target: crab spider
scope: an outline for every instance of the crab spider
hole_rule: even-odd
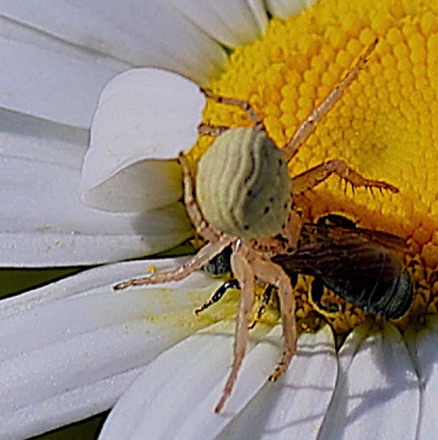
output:
[[[333,107],[347,88],[357,77],[377,43],[377,40],[369,46],[340,83],[329,94],[303,123],[283,148],[278,148],[268,135],[263,122],[249,103],[242,100],[220,96],[206,90],[202,90],[206,97],[217,102],[238,107],[245,111],[253,124],[251,128],[231,128],[201,124],[198,133],[216,136],[214,142],[198,163],[196,176],[192,175],[183,152],[179,157],[183,172],[184,202],[189,216],[197,232],[205,239],[206,243],[193,257],[180,267],[172,270],[152,274],[142,278],[127,280],[113,287],[118,290],[133,286],[141,286],[181,280],[201,268],[228,246],[232,245],[231,267],[241,289],[234,347],[234,359],[228,379],[215,411],[219,414],[232,392],[247,349],[249,327],[253,304],[255,282],[261,281],[276,287],[278,292],[285,350],[276,368],[268,379],[275,381],[286,371],[296,350],[297,332],[295,318],[295,303],[291,281],[282,268],[271,260],[273,256],[283,253],[295,247],[299,237],[302,220],[292,204],[294,196],[305,193],[326,179],[332,174],[336,174],[354,187],[377,188],[397,192],[397,188],[385,182],[366,179],[341,160],[330,160],[291,178],[288,172],[288,164],[297,153],[300,147],[316,129],[317,124]]]

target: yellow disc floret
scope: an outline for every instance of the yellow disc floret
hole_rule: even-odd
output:
[[[281,148],[312,111],[340,81],[367,45],[378,38],[378,43],[367,64],[339,102],[321,122],[316,131],[301,148],[291,165],[290,174],[295,175],[329,159],[342,159],[364,176],[389,182],[401,191],[397,194],[373,195],[363,190],[345,191],[335,177],[322,184],[309,196],[312,208],[311,217],[316,218],[328,212],[342,213],[363,227],[388,231],[406,239],[411,247],[406,263],[419,295],[416,301],[416,313],[436,312],[436,301],[431,296],[435,290],[438,261],[438,174],[436,170],[438,153],[438,2],[418,0],[355,0],[320,0],[300,14],[286,20],[272,19],[263,38],[234,51],[225,71],[209,85],[217,94],[249,101],[263,120],[270,138]],[[252,125],[245,114],[234,107],[208,102],[204,119],[209,124],[234,127]],[[338,317],[336,324],[341,332],[361,320],[351,316],[352,308],[346,305],[346,315]],[[202,139],[190,153],[195,160],[203,154],[208,142]]]

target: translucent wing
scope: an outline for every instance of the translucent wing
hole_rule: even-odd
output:
[[[349,224],[341,226],[322,223],[304,225],[300,242],[296,250],[292,254],[274,256],[273,261],[281,265],[289,275],[298,273],[313,276],[319,278],[325,286],[351,303],[368,312],[383,316],[389,319],[396,319],[403,315],[409,307],[413,298],[413,286],[409,275],[404,266],[404,254],[406,250],[406,244],[404,240],[394,235],[379,231],[357,228]]]
[[[302,231],[302,235],[296,251],[290,254],[274,256],[273,261],[279,264],[287,271],[316,276],[323,278],[332,278],[339,281],[346,281],[353,278],[359,283],[371,280],[388,281],[398,277],[404,269],[403,256],[406,250],[406,244],[404,240],[394,235],[379,231],[357,228],[311,224],[305,224]]]

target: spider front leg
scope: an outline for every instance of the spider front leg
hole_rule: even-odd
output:
[[[263,121],[259,116],[253,107],[249,102],[242,100],[234,98],[225,97],[214,93],[210,90],[201,88],[201,92],[205,95],[206,98],[211,99],[219,103],[224,104],[240,107],[244,111],[245,111],[253,125],[253,127],[261,131],[266,131]],[[198,129],[199,133],[208,134],[216,136],[230,127],[214,126],[207,125],[201,123]]]
[[[285,350],[274,372],[269,377],[269,381],[276,381],[287,369],[296,351],[297,333],[295,313],[296,306],[291,281],[289,277],[280,266],[270,261],[265,260],[260,257],[254,259],[252,265],[255,276],[269,284],[275,286],[278,290],[278,297],[280,305],[280,312],[283,330]]]
[[[140,278],[127,280],[112,287],[115,290],[122,290],[134,286],[150,285],[182,280],[197,270],[199,270],[226,247],[230,245],[236,238],[223,235],[217,240],[208,243],[203,247],[191,259],[181,266],[175,269],[167,271],[159,272]]]
[[[354,65],[344,78],[327,96],[301,125],[290,140],[286,144],[283,148],[283,150],[288,162],[297,154],[299,149],[315,130],[318,123],[334,106],[342,96],[345,91],[357,77],[360,71],[365,65],[370,55],[374,50],[378,41],[377,39],[367,47],[362,55],[358,59]]]
[[[230,373],[226,383],[221,397],[215,408],[215,413],[220,413],[231,394],[233,389],[247,349],[249,329],[249,324],[252,311],[255,282],[255,278],[248,257],[249,249],[240,241],[236,243],[234,251],[231,258],[232,269],[234,274],[238,280],[241,288],[241,293],[234,346],[234,358]]]
[[[214,241],[218,239],[220,234],[206,222],[203,216],[195,197],[194,185],[193,178],[187,159],[182,151],[178,158],[182,168],[183,185],[184,193],[184,202],[187,213],[193,225],[198,233],[208,241]]]
[[[382,181],[367,179],[351,168],[342,160],[332,160],[316,166],[306,171],[299,175],[292,178],[292,184],[295,195],[302,194],[313,188],[320,183],[324,181],[334,173],[351,184],[354,190],[355,187],[376,188],[388,190],[394,193],[398,193],[398,188],[386,182]]]
[[[278,293],[280,304],[280,311],[283,329],[285,345],[285,351],[276,368],[269,378],[272,382],[277,380],[287,369],[296,350],[297,334],[295,316],[295,302],[291,282],[289,278],[280,266],[263,258],[261,254],[251,248],[245,243],[240,242],[236,246],[235,251],[232,256],[232,267],[241,287],[241,296],[236,331],[234,351],[234,358],[231,370],[222,395],[215,409],[216,414],[221,412],[233,389],[247,349],[250,319],[252,311],[254,297],[255,277],[260,279],[278,288]]]

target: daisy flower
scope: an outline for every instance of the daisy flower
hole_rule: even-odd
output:
[[[336,0],[302,1],[282,0],[217,2],[171,1],[159,2],[83,1],[80,5],[44,0],[37,9],[16,1],[1,4],[1,83],[3,207],[0,221],[1,265],[28,267],[107,264],[0,302],[1,370],[0,438],[24,439],[112,408],[100,434],[101,439],[139,438],[285,438],[322,439],[361,438],[428,439],[436,432],[438,328],[436,305],[438,263],[436,150],[438,102],[438,7],[418,0],[384,0],[380,2]],[[308,302],[308,279],[300,279],[296,288],[297,318],[302,333],[298,341],[298,352],[286,373],[275,383],[265,382],[284,349],[275,307],[270,308],[251,332],[251,342],[233,394],[220,415],[213,413],[231,364],[238,291],[231,291],[218,303],[197,316],[192,313],[224,282],[201,272],[175,283],[116,292],[111,288],[119,281],[180,266],[186,258],[114,262],[155,253],[175,246],[193,235],[181,198],[181,172],[175,158],[183,149],[194,164],[209,146],[208,138],[197,139],[196,127],[201,121],[227,127],[250,126],[247,116],[236,108],[209,102],[206,106],[198,86],[252,103],[272,138],[280,147],[339,82],[368,45],[378,38],[378,44],[365,68],[298,153],[290,168],[293,176],[331,158],[341,158],[366,177],[388,181],[400,190],[397,195],[345,191],[333,177],[309,194],[312,219],[330,212],[345,215],[363,227],[390,232],[404,238],[409,246],[405,263],[415,289],[414,303],[405,318],[387,323],[341,301],[340,312],[321,318]]]

